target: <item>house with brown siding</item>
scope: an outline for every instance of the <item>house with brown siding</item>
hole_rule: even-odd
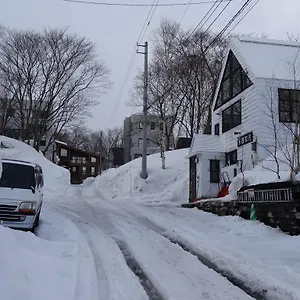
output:
[[[83,182],[86,178],[91,177],[96,177],[100,172],[100,155],[96,154],[70,146],[63,142],[59,141],[55,141],[55,151],[59,165],[69,170],[70,172],[71,184],[79,184]]]

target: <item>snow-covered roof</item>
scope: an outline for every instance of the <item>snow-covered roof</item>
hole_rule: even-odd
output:
[[[292,80],[294,79],[290,69],[292,64],[297,60],[299,65],[300,59],[300,42],[283,41],[261,38],[255,38],[241,36],[237,37],[232,37],[229,47],[236,56],[242,65],[246,65],[248,70],[257,78],[270,78]]]
[[[202,152],[225,152],[225,149],[221,141],[220,142],[220,137],[216,135],[202,134],[196,134],[193,138],[188,157],[191,157]]]
[[[67,143],[64,142],[59,140],[55,140],[55,143],[62,144],[62,145],[66,145],[67,147]]]

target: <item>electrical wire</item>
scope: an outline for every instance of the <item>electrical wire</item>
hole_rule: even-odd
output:
[[[150,18],[147,23],[146,26],[145,30],[143,34],[140,38],[140,41],[143,40],[148,28],[149,28],[149,26],[152,20],[154,14],[158,6],[160,0],[156,0],[156,2],[154,5],[152,12],[152,15],[151,13]],[[155,2],[155,1],[154,0],[153,4]],[[139,40],[138,41],[139,43]]]
[[[253,8],[258,4],[259,0],[256,0],[249,9],[243,16],[231,29],[227,34],[226,36],[227,38],[230,34],[237,26],[250,12],[250,10],[251,12]]]
[[[135,44],[133,51],[126,74],[125,73],[125,78],[122,85],[118,98],[114,106],[113,111],[110,118],[111,119],[113,118],[116,112],[122,98],[132,69],[136,55],[137,55],[136,46]],[[154,0],[146,18],[137,40],[137,46],[139,43],[139,41],[143,39],[145,35],[150,24],[156,9],[158,5],[160,0]]]
[[[232,2],[232,0],[230,1],[214,1],[213,5],[210,8],[200,21],[196,26],[188,35],[189,36],[190,36],[199,29],[200,30],[203,29],[204,26],[212,16],[219,6],[224,2],[228,2],[228,4]],[[214,22],[211,22],[213,23],[209,26],[212,26]],[[224,8],[223,12],[225,10]],[[217,16],[216,20],[218,18]],[[200,26],[200,29],[199,28]]]
[[[146,18],[140,33],[137,40],[137,44],[141,43],[140,42],[144,37],[148,27],[150,24],[150,22],[153,16],[152,12],[154,8],[155,2],[157,3],[157,0],[153,0],[152,6],[151,7]],[[136,53],[135,49],[137,48],[134,48],[134,52]]]
[[[229,14],[228,15],[228,19],[227,17],[225,21],[224,19],[224,23],[222,23],[222,26],[224,26],[228,20],[230,20],[234,15],[237,9],[241,6],[242,6],[245,1],[246,0],[241,0],[238,5],[236,5],[232,11],[231,10]]]
[[[204,35],[207,31],[208,33],[208,31],[217,20],[226,9],[230,4],[230,2],[228,2],[219,13],[211,23],[206,29],[204,32]]]
[[[210,47],[214,44],[216,40],[222,36],[231,25],[243,12],[252,2],[252,0],[247,0],[238,11],[229,21],[224,27],[215,37],[209,44],[206,48],[204,52],[208,51]]]
[[[214,13],[219,6],[220,6],[221,2],[215,1],[214,3],[208,11],[200,21],[197,25],[192,31],[190,34],[191,35],[198,30],[198,29],[201,25],[200,31],[201,30],[210,18]],[[217,5],[216,7],[214,6]],[[201,23],[204,22],[203,24]],[[206,18],[207,16],[207,20]]]
[[[147,3],[141,4],[143,3],[117,3],[99,2],[93,1],[75,0],[61,0],[65,2],[69,2],[79,4],[99,5],[104,6],[113,6],[132,7],[152,7],[152,4]],[[209,0],[207,1],[185,2],[179,3],[164,3],[158,4],[158,6],[163,7],[182,6],[198,5],[203,4],[207,4],[215,2],[216,1]],[[231,0],[217,0],[217,2],[229,2],[233,0]]]
[[[193,0],[190,0],[181,18],[179,22],[179,27],[184,18],[187,13],[187,12],[191,5],[192,1]]]

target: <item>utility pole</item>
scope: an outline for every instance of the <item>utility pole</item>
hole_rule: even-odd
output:
[[[143,45],[136,45],[139,47],[143,47],[144,51],[143,52],[137,51],[137,53],[145,55],[144,56],[144,83],[143,104],[143,142],[142,161],[142,166],[141,175],[140,173],[141,178],[146,179],[148,175],[147,174],[147,125],[148,121],[147,123],[148,97],[148,46],[148,42],[144,42],[146,43]]]
[[[100,136],[100,166],[99,173],[101,176],[102,171],[101,173],[102,167],[102,162],[103,146],[103,132],[101,129]]]

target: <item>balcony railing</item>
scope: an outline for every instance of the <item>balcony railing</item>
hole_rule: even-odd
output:
[[[256,190],[250,189],[240,192],[238,192],[238,202],[250,203],[279,202],[293,202],[293,196],[292,189],[290,188],[283,188],[283,189],[261,190]]]

